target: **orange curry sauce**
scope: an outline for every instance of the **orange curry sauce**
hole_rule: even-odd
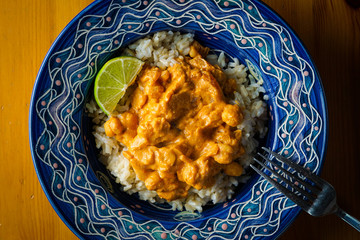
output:
[[[215,176],[222,171],[229,176],[240,176],[242,172],[242,166],[234,160],[245,152],[241,144],[241,131],[235,127],[242,122],[242,113],[238,106],[227,103],[224,94],[231,94],[235,90],[236,84],[233,79],[228,79],[218,66],[214,66],[208,63],[203,57],[207,55],[208,49],[201,46],[196,41],[191,47],[190,56],[183,59],[178,59],[178,63],[164,70],[155,67],[145,66],[137,81],[138,86],[131,97],[131,108],[117,117],[111,117],[104,125],[107,136],[114,137],[128,148],[122,153],[129,161],[139,179],[143,181],[147,189],[156,191],[160,197],[169,201],[186,197],[190,188],[201,189],[211,187],[215,182]]]

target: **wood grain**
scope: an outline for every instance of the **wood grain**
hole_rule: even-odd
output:
[[[313,59],[321,76],[327,100],[329,119],[329,134],[328,149],[322,173],[322,177],[330,182],[337,190],[339,205],[354,216],[360,219],[360,209],[357,204],[360,198],[359,186],[360,182],[358,154],[360,147],[358,137],[360,133],[359,129],[358,118],[360,111],[357,98],[359,94],[360,80],[360,9],[351,8],[344,0],[329,1],[325,0],[301,1],[295,1],[267,0],[265,2],[280,14],[295,31],[304,43]],[[335,216],[328,216],[320,218],[312,217],[302,212],[295,221],[279,239],[283,240],[290,239],[319,239],[360,239],[360,234]]]
[[[28,137],[28,116],[31,94],[36,75],[45,56],[53,41],[70,20],[91,2],[83,0],[67,2],[59,0],[45,1],[38,0],[32,1],[25,1],[15,0],[13,1],[1,1],[0,6],[0,51],[1,55],[0,62],[0,165],[1,172],[0,179],[0,239],[37,239],[41,240],[50,239],[77,239],[75,235],[67,228],[52,208],[41,188],[34,169],[30,152]]]
[[[28,138],[28,112],[32,89],[40,65],[53,41],[71,19],[91,2],[90,0],[74,0],[65,2],[60,0],[45,1],[39,0],[28,1],[24,0],[0,1],[0,4],[0,163],[0,239],[77,239],[55,213],[42,190],[36,176],[31,157]],[[355,216],[360,219],[360,210],[358,206],[360,181],[358,153],[360,149],[358,138],[360,134],[358,120],[360,109],[358,103],[360,76],[360,10],[352,8],[343,0],[303,0],[299,1],[265,0],[265,2],[285,19],[303,41],[314,61],[322,78],[328,105],[329,117],[329,138],[327,154],[322,176],[334,185],[338,193],[338,201],[341,206]],[[306,239],[328,240],[337,239],[360,239],[360,234],[335,216],[314,218],[302,213],[279,239],[291,239],[295,240]]]

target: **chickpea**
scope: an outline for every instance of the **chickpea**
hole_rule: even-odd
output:
[[[125,128],[133,129],[137,129],[138,123],[138,119],[137,115],[130,112],[126,112],[122,114],[120,118],[121,123],[123,124]]]
[[[191,163],[185,163],[183,167],[178,171],[177,170],[178,179],[181,181],[185,182],[190,185],[193,186],[195,185],[197,180],[198,180],[198,172],[199,170],[195,164]]]
[[[243,118],[242,113],[241,115],[240,109],[238,105],[233,105],[230,104],[226,105],[223,112],[222,113],[222,120],[227,124],[233,127],[235,127],[239,124],[240,124]]]
[[[170,78],[170,74],[168,70],[163,70],[165,71],[162,71],[159,79],[163,82],[168,82],[166,81]]]
[[[152,84],[158,80],[161,74],[161,70],[157,67],[151,67],[153,68],[149,68],[145,71],[146,73],[142,75],[139,79],[140,84],[141,83],[145,83],[149,81],[150,81],[151,85]]]
[[[110,121],[110,127],[113,132],[117,135],[117,134],[121,134],[124,129],[120,121],[117,117],[111,117],[109,121]]]
[[[195,57],[198,55],[199,55],[199,54],[195,47],[192,45],[191,47],[190,45],[190,49],[189,53],[190,57],[194,58]]]
[[[149,175],[145,180],[145,185],[148,190],[156,190],[156,188],[157,188],[159,184],[161,184],[162,181],[159,175],[156,171],[155,171],[150,174]]]
[[[169,149],[164,147],[165,148],[160,148],[158,149],[157,160],[159,165],[159,169],[162,171],[167,171],[174,165],[176,160],[176,156],[173,150]]]
[[[218,144],[217,144],[213,141],[209,141],[209,143],[208,141],[202,150],[202,155],[207,156],[212,156],[216,155],[219,151],[219,149]]]
[[[160,85],[155,85],[151,86],[148,90],[147,88],[148,95],[149,93],[149,98],[158,99],[160,99],[161,96],[164,91],[164,87]]]
[[[233,155],[234,151],[234,150],[230,145],[226,144],[218,143],[219,151],[217,155],[213,156],[214,160],[219,163],[222,164],[229,164],[232,160]]]
[[[113,137],[114,135],[121,134],[124,129],[120,121],[117,117],[111,117],[106,123],[105,121],[104,127],[106,135],[110,137]]]
[[[131,104],[133,107],[134,108],[138,110],[142,108],[146,103],[148,99],[148,96],[142,92],[138,87],[133,94],[133,96]]]
[[[137,151],[136,152],[136,157],[140,162],[146,166],[153,164],[155,161],[155,155],[151,148],[145,148],[145,149]]]
[[[206,57],[210,49],[207,47],[203,47],[199,42],[195,41],[194,41],[192,45],[190,47],[189,56],[193,58],[197,56],[197,55],[201,55],[202,57]]]
[[[241,165],[235,162],[233,162],[227,165],[225,165],[224,170],[225,174],[229,175],[230,176],[240,176],[242,173],[243,169]]]

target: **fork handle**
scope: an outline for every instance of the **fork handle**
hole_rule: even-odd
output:
[[[360,232],[360,221],[347,213],[343,210],[340,208],[338,208],[338,210],[335,214],[338,216],[350,225]]]

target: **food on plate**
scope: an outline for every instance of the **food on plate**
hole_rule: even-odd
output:
[[[197,53],[194,58],[186,58],[178,63],[164,70],[154,66],[144,68],[137,81],[137,86],[131,97],[130,109],[119,116],[113,116],[103,125],[107,136],[115,138],[128,149],[122,153],[129,161],[138,178],[144,182],[147,189],[156,191],[160,197],[170,201],[187,196],[190,186],[199,190],[210,187],[214,184],[215,176],[221,171],[230,176],[240,176],[242,172],[242,166],[234,160],[242,155],[244,151],[241,145],[241,131],[235,127],[242,122],[242,114],[239,105],[226,104],[221,87],[213,75],[219,75],[227,87],[229,81],[224,73],[207,62]]]
[[[101,111],[93,101],[87,104],[88,113],[93,117],[95,142],[100,151],[100,158],[128,194],[138,193],[140,198],[154,203],[167,201],[175,210],[202,211],[202,206],[209,202],[218,203],[230,198],[239,182],[244,181],[242,177],[244,170],[251,160],[251,155],[258,143],[254,136],[265,137],[266,103],[260,98],[264,91],[261,80],[257,80],[247,75],[247,68],[236,60],[226,64],[224,52],[219,55],[209,54],[209,49],[200,45],[190,33],[186,34],[175,32],[159,32],[139,40],[123,51],[127,54],[146,62],[133,84],[128,90],[113,112],[108,116]]]

